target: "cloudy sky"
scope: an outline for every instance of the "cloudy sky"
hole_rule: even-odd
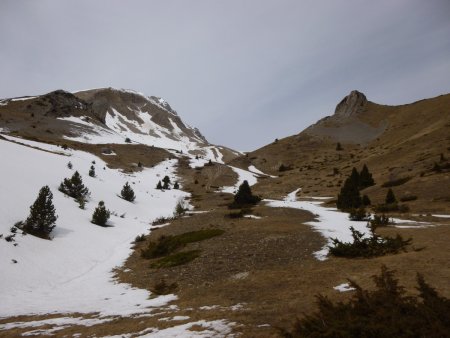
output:
[[[354,88],[364,92],[371,101],[389,104],[401,104],[450,92],[450,0],[270,0],[162,0],[158,1],[78,0],[0,0],[0,98],[40,94],[61,88],[70,91],[101,87],[127,88],[165,98],[179,113],[184,121],[199,128],[209,141],[242,150],[252,150],[279,138],[297,133],[320,118],[332,114],[337,103]]]

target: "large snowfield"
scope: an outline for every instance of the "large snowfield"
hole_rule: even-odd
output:
[[[77,151],[64,151],[67,155],[60,155],[0,140],[0,152],[2,156],[0,191],[0,234],[4,235],[0,242],[0,267],[2,274],[0,281],[1,317],[17,315],[74,312],[98,312],[102,315],[127,315],[135,313],[147,312],[149,307],[161,306],[174,299],[173,295],[149,299],[149,292],[116,282],[113,278],[112,269],[121,265],[131,252],[132,242],[137,234],[148,233],[151,221],[158,217],[171,215],[178,200],[188,195],[180,190],[159,191],[155,189],[157,183],[165,174],[174,179],[174,166],[177,160],[168,160],[157,166],[132,175],[126,175],[117,170],[109,169],[102,160],[88,153]],[[39,189],[47,184],[53,193],[53,200],[58,217],[51,241],[17,233],[14,243],[5,241],[4,237],[11,234],[10,229],[17,221],[23,220],[29,215],[29,207],[36,199]],[[85,210],[80,209],[75,201],[57,190],[63,178],[72,176],[78,170],[91,194]],[[93,211],[101,199],[113,214],[108,223],[111,227],[99,227],[90,222]],[[125,182],[129,182],[136,194],[136,202],[130,203],[118,197]],[[97,176],[93,178],[87,175],[93,160]],[[43,149],[63,151],[53,146],[38,144]],[[66,167],[69,160],[73,165],[73,170]],[[36,145],[35,142],[17,140],[26,143]]]

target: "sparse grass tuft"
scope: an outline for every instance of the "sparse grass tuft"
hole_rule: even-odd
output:
[[[223,234],[225,230],[219,229],[205,229],[203,230],[194,231],[172,236],[162,236],[155,242],[150,242],[148,246],[141,251],[141,257],[147,259],[157,258],[168,255],[180,248],[185,246],[186,244],[205,240]]]
[[[155,262],[150,265],[151,268],[155,268],[155,269],[172,267],[186,264],[190,262],[196,258],[200,256],[200,254],[201,250],[193,250],[189,251],[185,251],[176,253],[162,258]]]
[[[409,181],[413,177],[405,177],[397,179],[389,181],[388,181],[382,184],[382,187],[392,187],[402,185]]]

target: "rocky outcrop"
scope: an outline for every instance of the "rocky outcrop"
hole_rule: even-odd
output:
[[[363,110],[367,103],[367,99],[365,95],[359,91],[353,90],[350,94],[345,97],[336,107],[334,115],[340,118],[346,118],[354,115],[358,113]]]

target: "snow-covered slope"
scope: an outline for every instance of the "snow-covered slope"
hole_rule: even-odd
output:
[[[175,160],[166,161],[150,169],[131,175],[107,168],[102,160],[88,153],[68,150],[62,151],[57,146],[17,140],[48,151],[31,148],[4,140],[0,140],[0,152],[2,156],[0,190],[0,233],[4,235],[0,240],[0,270],[2,274],[0,281],[0,317],[34,313],[99,312],[103,315],[124,315],[149,311],[148,307],[161,306],[175,297],[170,295],[149,300],[149,291],[131,288],[113,281],[112,269],[122,264],[131,252],[131,243],[138,234],[148,232],[151,221],[157,217],[171,215],[178,199],[188,195],[180,190],[161,191],[155,189],[156,184],[165,174],[173,178]],[[5,237],[11,234],[10,229],[16,222],[26,218],[40,188],[48,184],[53,194],[53,199],[58,218],[51,242],[28,235],[22,235],[20,231],[16,234],[14,242],[6,242]],[[85,210],[81,210],[76,202],[58,191],[59,183],[66,177],[70,177],[75,170],[79,171],[91,194]],[[109,222],[111,227],[100,227],[90,223],[93,211],[100,200],[105,201],[106,206],[113,214]],[[118,197],[124,182],[129,182],[136,193],[136,200],[132,204]],[[88,172],[93,160],[97,177],[89,177]],[[66,166],[69,161],[74,165],[72,170]],[[51,153],[57,150],[62,154]]]
[[[198,130],[184,123],[178,114],[164,99],[153,96],[146,96],[140,93],[130,90],[107,88],[99,88],[71,93],[60,90],[39,96],[0,100],[0,114],[9,118],[0,121],[0,127],[23,136],[47,140],[71,140],[84,143],[97,144],[116,143],[114,144],[137,143],[162,148],[193,156],[200,156],[204,159],[222,163],[225,154],[231,158],[240,154],[229,149],[210,144]]]

